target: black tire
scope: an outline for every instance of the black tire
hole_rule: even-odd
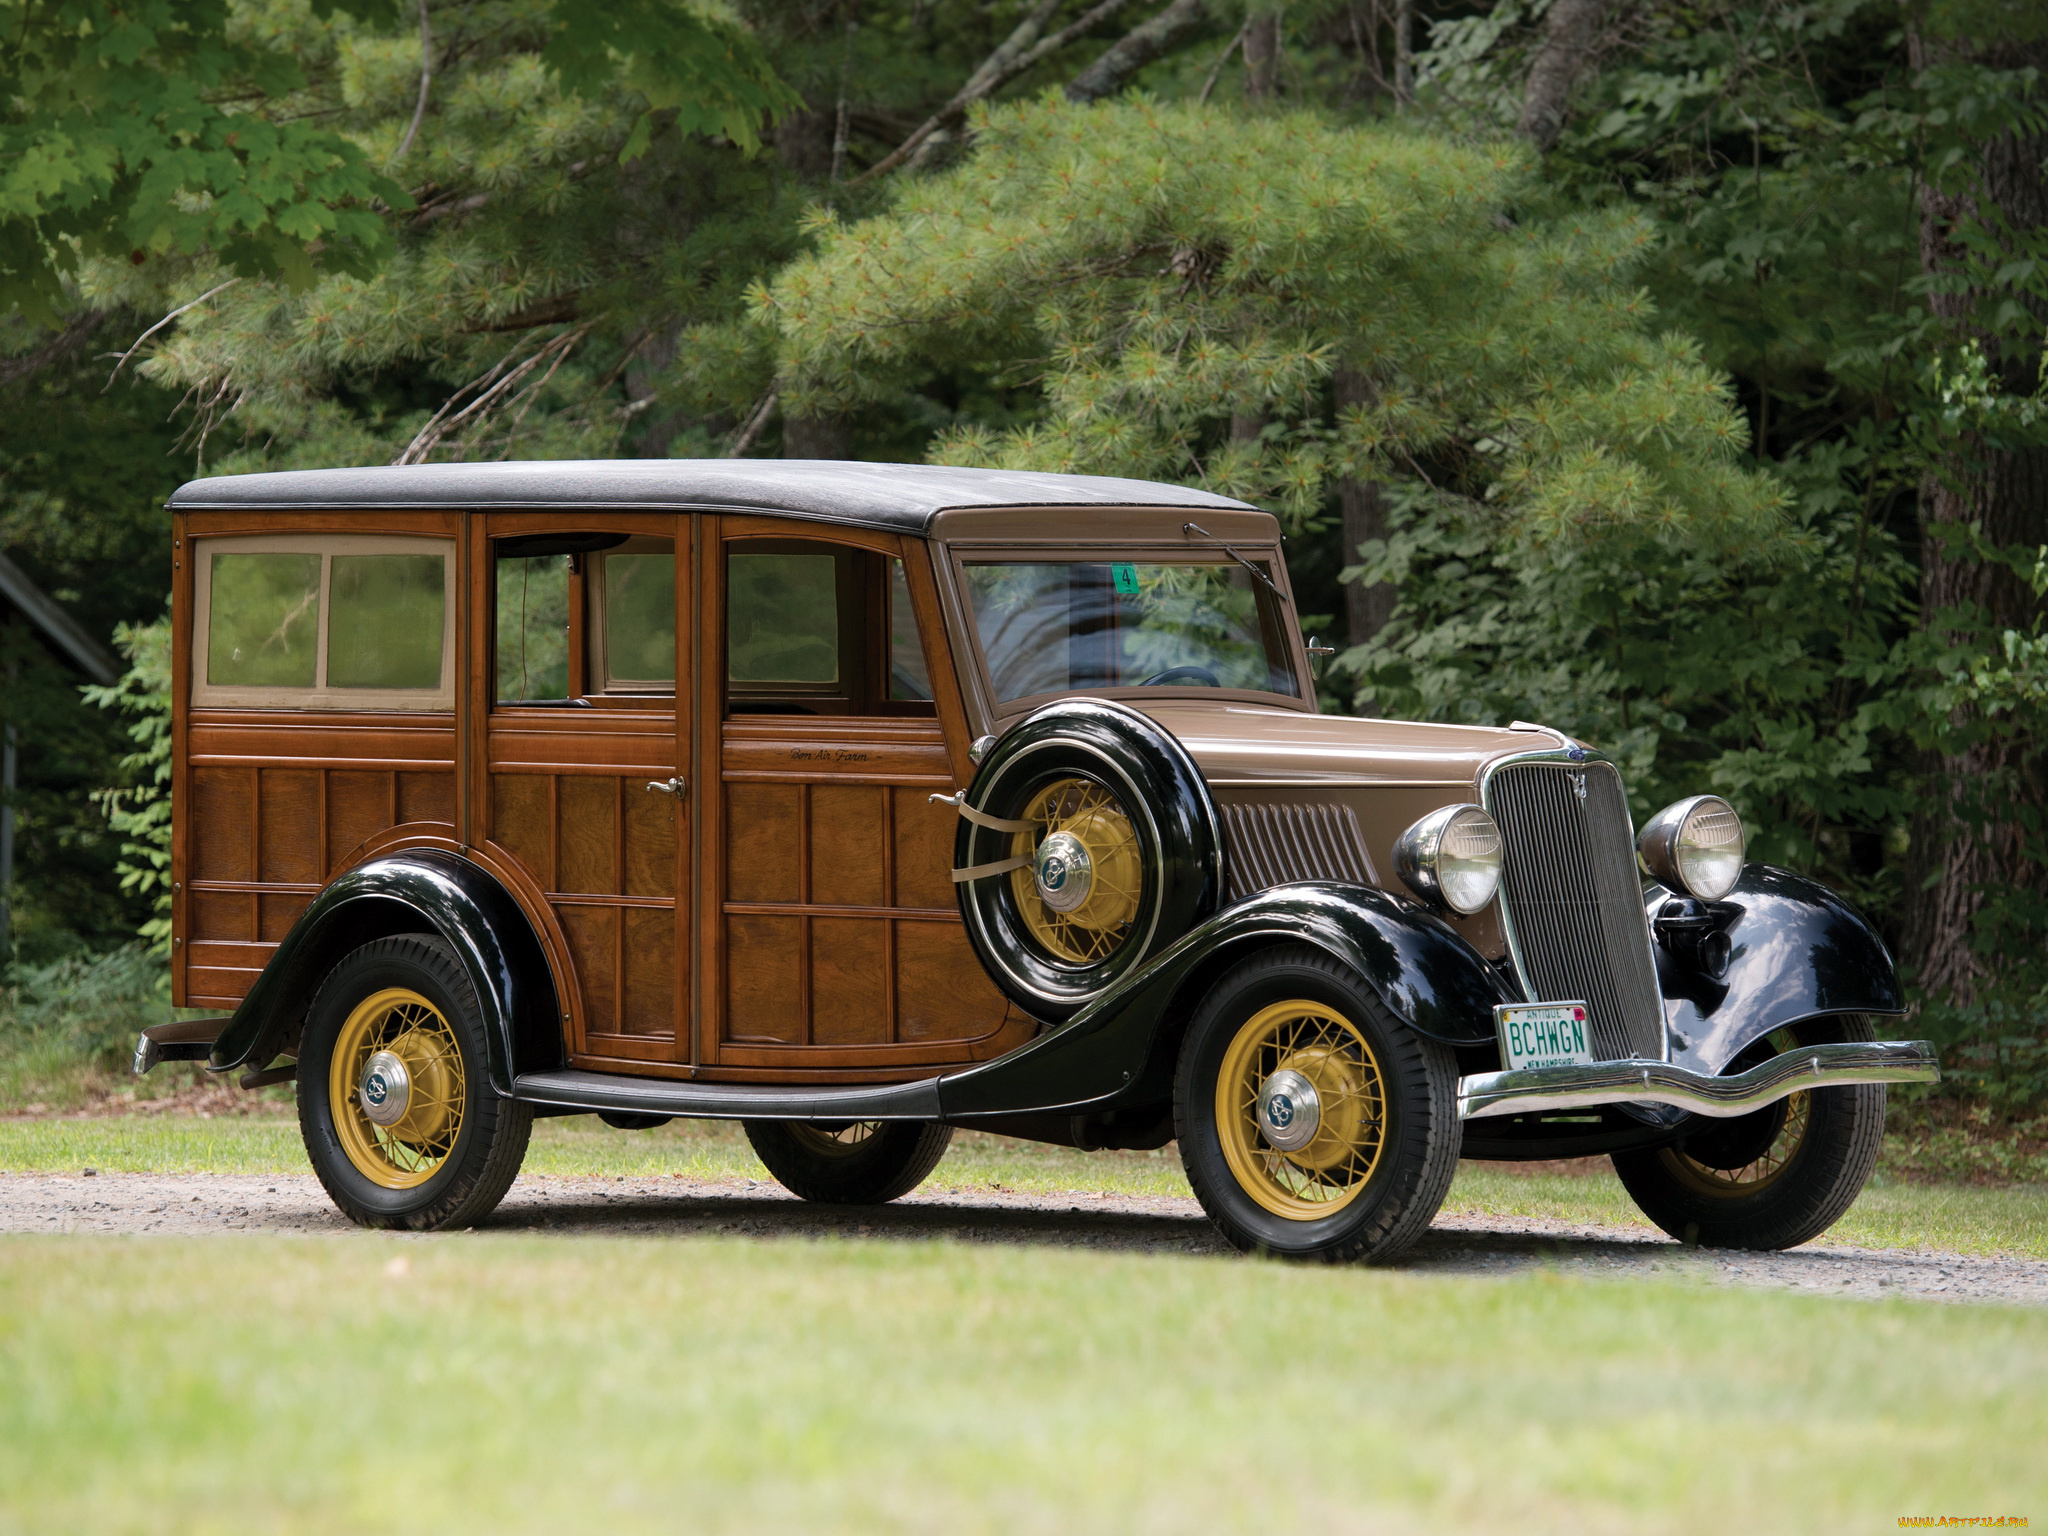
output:
[[[1228,972],[1200,1004],[1184,1041],[1175,1086],[1175,1124],[1184,1167],[1198,1200],[1226,1240],[1240,1250],[1303,1260],[1384,1262],[1399,1256],[1429,1227],[1454,1177],[1461,1140],[1456,1108],[1457,1068],[1451,1050],[1403,1027],[1362,980],[1327,954],[1306,946],[1289,945],[1262,952]],[[1359,1112],[1360,1134],[1343,1138],[1323,1129],[1293,1156],[1275,1150],[1259,1117],[1246,1112],[1228,1128],[1219,1117],[1220,1081],[1278,1083],[1280,1073],[1301,1066],[1314,1075],[1331,1107],[1326,1125],[1336,1127],[1343,1095],[1331,1092],[1331,1062],[1359,1088],[1380,1084],[1376,1138],[1365,1131],[1372,1115]],[[1250,1073],[1230,1067],[1248,1039],[1291,1026],[1260,1023],[1300,1002],[1350,1024],[1356,1035],[1335,1031],[1287,1036],[1269,1059],[1254,1053]],[[1369,1093],[1351,1093],[1353,1103],[1370,1103]],[[1316,1204],[1333,1205],[1332,1215],[1315,1214]]]
[[[1827,1230],[1854,1204],[1875,1166],[1883,1135],[1887,1093],[1880,1083],[1809,1090],[1745,1116],[1722,1120],[1699,1119],[1672,1147],[1613,1154],[1614,1169],[1643,1213],[1680,1242],[1715,1248],[1781,1250],[1809,1242]],[[1843,1017],[1813,1021],[1768,1037],[1735,1059],[1728,1071],[1746,1070],[1795,1045],[1873,1040],[1876,1036],[1866,1018]]]
[[[1038,863],[957,884],[959,905],[978,957],[996,985],[1028,1014],[1062,1023],[1219,908],[1224,888],[1223,841],[1216,805],[1197,766],[1174,737],[1140,712],[1110,701],[1081,698],[1060,701],[1032,714],[993,746],[967,789],[964,805],[1000,822],[1029,823],[1036,831],[989,827],[962,815],[956,837],[955,868],[973,868],[1048,853],[1048,832],[1078,832],[1098,863],[1085,880],[1101,875],[1083,910],[1054,915]],[[1126,875],[1134,865],[1136,892],[1119,904],[1107,902],[1112,864]],[[1078,817],[1091,816],[1102,813],[1093,826],[1118,828],[1111,858]]]
[[[311,1005],[301,1040],[297,1092],[302,1137],[315,1172],[338,1208],[359,1226],[426,1231],[474,1225],[496,1207],[518,1175],[531,1130],[531,1106],[499,1097],[489,1084],[482,1016],[469,977],[448,945],[437,936],[403,935],[375,941],[348,954],[331,970]],[[417,1134],[412,1115],[380,1136],[356,1092],[338,1093],[337,1050],[358,1056],[364,1043],[404,1044],[409,1028],[397,1006],[379,1019],[377,999],[396,990],[414,994],[440,1016],[412,1033],[446,1045],[440,1062],[459,1062],[459,1077],[445,1065],[435,1065],[436,1081],[449,1084],[446,1106],[460,1105],[459,1120],[449,1128],[445,1111],[432,1134]],[[420,1180],[402,1188],[379,1180],[383,1177]],[[338,1077],[354,1077],[353,1065],[344,1060]]]
[[[885,1204],[917,1188],[943,1158],[952,1137],[952,1126],[931,1122],[859,1122],[831,1125],[749,1119],[742,1124],[753,1149],[775,1179],[798,1198],[817,1203],[856,1205]]]

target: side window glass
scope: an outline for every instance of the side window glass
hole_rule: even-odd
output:
[[[676,675],[676,571],[672,540],[647,538],[631,540],[625,547],[595,556],[595,591],[603,619],[597,630],[601,645],[591,667],[603,691],[673,692]]]
[[[890,577],[888,598],[889,618],[889,698],[896,701],[930,701],[933,697],[929,677],[912,607],[903,561],[893,558],[889,561]]]
[[[528,556],[500,556],[495,563],[496,611],[496,701],[502,703],[568,698],[569,612],[571,557],[565,553]]]
[[[759,685],[793,687],[804,692],[838,692],[842,681],[838,568],[841,560],[832,552],[746,551],[742,547],[729,553],[727,582],[728,678],[738,691],[759,691]]]
[[[204,707],[444,710],[452,708],[453,549],[448,539],[425,536],[279,533],[200,540],[196,556],[193,704]]]
[[[211,556],[209,633],[205,682],[216,687],[313,688],[317,682],[322,556],[315,552],[221,553]]]
[[[444,561],[441,555],[382,554],[336,555],[332,558],[327,666],[327,686],[339,688],[439,689],[442,678],[442,643],[446,612]]]

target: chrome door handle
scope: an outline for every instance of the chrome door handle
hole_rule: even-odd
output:
[[[680,797],[686,792],[686,780],[678,775],[663,781],[648,781],[645,786],[645,790],[664,792]]]

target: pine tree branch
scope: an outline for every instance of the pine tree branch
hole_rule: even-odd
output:
[[[1079,103],[1093,102],[1115,94],[1143,67],[1172,50],[1209,21],[1206,0],[1173,0],[1162,11],[1121,38],[1064,88],[1067,99]]]
[[[885,175],[907,162],[935,134],[964,120],[969,108],[1041,62],[1045,58],[1121,10],[1130,0],[1101,0],[1079,18],[1053,34],[1038,40],[1038,31],[1057,8],[1060,0],[1045,0],[1025,19],[943,108],[929,118],[885,158],[854,179],[854,186]]]
[[[423,120],[428,103],[433,59],[428,0],[420,0],[419,6],[422,59],[421,72],[416,106],[410,122],[392,158],[393,166],[403,160],[413,143]]]

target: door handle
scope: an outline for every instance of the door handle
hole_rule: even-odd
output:
[[[648,781],[645,786],[646,791],[658,791],[681,797],[686,791],[686,780],[678,775],[663,781]]]

